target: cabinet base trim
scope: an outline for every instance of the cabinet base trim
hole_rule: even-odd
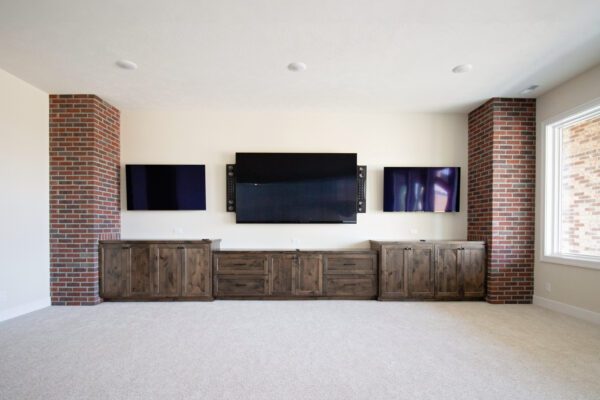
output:
[[[318,297],[314,296],[297,296],[293,297],[287,296],[245,296],[228,296],[226,297],[217,297],[216,300],[264,300],[287,301],[294,301],[317,300],[376,300],[376,297],[347,296],[342,296],[338,297],[332,296],[322,296]]]
[[[155,297],[136,297],[134,298],[102,298],[106,302],[135,302],[139,301],[150,302],[160,302],[164,301],[168,302],[172,301],[176,302],[183,301],[183,302],[188,301],[213,301],[216,299],[212,297],[188,297],[184,298],[180,297],[163,297],[159,298]]]
[[[413,302],[457,302],[480,301],[485,301],[485,297],[475,298],[476,297],[468,298],[458,298],[454,299],[442,298],[422,298],[414,297],[400,298],[378,297],[377,300],[380,301],[390,301]]]

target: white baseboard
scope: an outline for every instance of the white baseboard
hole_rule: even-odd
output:
[[[565,314],[588,321],[600,325],[600,313],[589,310],[553,300],[538,296],[533,295],[533,304],[545,308],[561,313]]]
[[[13,307],[4,310],[0,310],[0,322],[26,314],[40,309],[48,307],[51,305],[51,302],[50,297],[30,302]]]

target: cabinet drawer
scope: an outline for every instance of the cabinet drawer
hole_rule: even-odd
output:
[[[231,254],[216,254],[214,258],[216,274],[227,274],[242,275],[251,274],[262,275],[267,274],[268,268],[267,257],[263,255]]]
[[[376,255],[330,255],[325,258],[325,274],[376,274],[377,268]]]
[[[326,296],[371,297],[375,297],[377,294],[376,275],[335,275],[335,276],[326,276]]]
[[[255,277],[251,276],[223,276],[218,276],[216,279],[216,296],[264,296],[268,295],[268,280],[266,276]]]

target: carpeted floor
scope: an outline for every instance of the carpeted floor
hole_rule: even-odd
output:
[[[369,301],[217,301],[209,303],[107,303],[94,307],[52,307],[0,323],[0,399],[88,399],[503,399],[600,399],[600,327],[533,306],[503,306],[480,303],[383,302]]]

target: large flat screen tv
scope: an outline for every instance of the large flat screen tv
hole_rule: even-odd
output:
[[[236,153],[236,181],[235,185],[236,207],[236,222],[241,223],[356,223],[357,175],[357,155],[346,153]]]
[[[206,210],[205,183],[205,165],[126,165],[127,210]]]
[[[458,212],[460,200],[460,167],[384,167],[384,211],[412,211],[435,212]]]

